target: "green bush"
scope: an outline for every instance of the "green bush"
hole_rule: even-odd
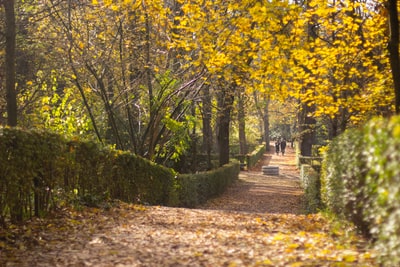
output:
[[[323,202],[335,213],[341,215],[355,223],[363,234],[369,236],[369,224],[363,214],[363,204],[367,196],[363,193],[363,188],[365,184],[365,175],[366,170],[363,149],[365,146],[362,133],[357,129],[353,129],[348,131],[332,142],[329,147],[329,152],[324,160],[322,168],[322,190],[321,194]]]
[[[61,175],[63,171],[63,162],[60,156],[64,153],[63,141],[61,137],[50,133],[36,131],[26,132],[19,130],[6,128],[0,130],[0,217],[3,222],[8,215],[10,216],[12,221],[20,221],[33,215],[39,216],[50,208],[52,204],[52,193],[58,182],[57,180]]]
[[[368,171],[365,180],[366,187],[364,189],[364,193],[369,196],[367,200],[363,205],[365,212],[365,216],[371,224],[370,231],[372,235],[376,240],[376,247],[383,255],[385,260],[396,266],[400,265],[400,167],[400,117],[396,116],[388,120],[373,120],[365,127],[364,132],[366,146],[364,151],[366,163]]]
[[[247,168],[249,169],[255,165],[257,164],[257,163],[262,157],[266,150],[266,147],[264,143],[263,145],[259,145],[259,146],[255,148],[255,150],[251,152],[251,153],[246,156],[247,162]]]
[[[361,129],[349,130],[332,142],[324,160],[322,170],[322,199],[331,210],[353,221],[365,235],[372,237],[378,250],[382,255],[382,263],[397,267],[400,263],[400,132],[400,117],[396,116],[389,119],[375,119],[371,121]]]
[[[305,206],[307,213],[314,213],[318,211],[322,206],[321,202],[320,191],[320,177],[318,171],[314,169],[311,165],[303,164],[301,166],[300,179],[301,177],[301,184],[304,189]]]
[[[22,221],[33,216],[40,216],[47,212],[54,207],[68,201],[73,203],[97,206],[103,201],[114,199],[119,199],[127,202],[192,207],[204,202],[209,198],[220,194],[233,180],[237,179],[239,171],[239,163],[232,163],[215,170],[203,173],[190,175],[178,175],[171,169],[156,164],[128,152],[102,147],[93,142],[87,142],[76,139],[72,140],[66,140],[61,136],[45,131],[28,131],[12,128],[0,128],[0,223],[4,224],[9,219],[14,222]]]
[[[178,206],[191,207],[195,207],[198,205],[203,203],[210,198],[217,196],[223,192],[231,184],[238,179],[238,175],[240,171],[240,166],[239,162],[234,162],[213,170],[195,174],[186,174],[178,175],[176,188],[179,201]]]
[[[65,198],[77,200],[86,204],[94,205],[96,201],[111,199],[119,199],[130,202],[137,202],[153,204],[165,204],[170,202],[170,197],[173,191],[175,175],[172,170],[163,167],[129,153],[108,148],[102,148],[95,143],[76,140],[64,140],[61,136],[44,131],[27,131],[11,128],[0,129],[0,220],[4,223],[7,218],[15,222],[21,221],[34,215],[39,216],[47,212]]]

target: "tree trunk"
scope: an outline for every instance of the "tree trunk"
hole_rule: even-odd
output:
[[[246,136],[246,131],[245,133],[246,126],[245,119],[246,121],[245,112],[245,102],[244,104],[245,99],[245,95],[241,87],[239,91],[238,89],[238,117],[239,137],[239,141],[240,149],[239,154],[243,155],[247,155],[248,151]]]
[[[94,66],[89,65],[89,63],[86,63],[86,68],[93,76],[96,80],[100,91],[100,95],[103,101],[104,106],[107,116],[107,122],[108,126],[106,130],[106,136],[105,134],[106,141],[110,144],[116,144],[116,148],[121,150],[125,149],[121,140],[116,121],[112,105],[112,100],[114,96],[113,85],[113,79],[109,69],[107,68],[105,69],[106,73],[107,85],[103,78],[99,75],[98,75]]]
[[[75,63],[73,53],[74,41],[73,37],[72,24],[72,13],[71,15],[72,5],[71,0],[69,0],[68,3],[68,10],[67,19],[68,23],[62,25],[66,28],[63,30],[65,30],[69,44],[68,49],[68,61],[72,71],[73,72],[75,77],[73,80],[77,87],[84,103],[85,108],[86,108],[93,127],[97,137],[100,143],[103,144],[103,142],[94,117],[84,90],[84,89],[79,81],[78,76],[78,71],[75,66]]]
[[[255,103],[260,121],[260,131],[263,134],[262,139],[266,144],[266,151],[270,151],[270,147],[269,145],[270,141],[269,118],[269,104],[270,100],[269,96],[265,95],[264,96],[264,101],[262,105],[261,105],[256,92],[253,93]]]
[[[312,117],[307,115],[310,113],[315,109],[312,105],[311,107],[306,104],[302,104],[302,109],[300,113],[299,114],[299,130],[301,136],[300,139],[300,152],[302,156],[312,156],[312,145],[314,144],[315,140],[315,129],[316,120]]]
[[[315,118],[309,116],[314,113],[315,109],[315,104],[307,102],[301,104],[301,110],[299,113],[300,146],[300,152],[302,156],[312,156],[312,146],[315,142],[315,130],[316,122]],[[316,26],[314,22],[309,22],[307,28],[308,38],[308,42],[311,43],[315,41],[318,37],[316,33],[313,29]],[[307,88],[311,88],[316,85],[309,83],[301,90],[305,91]],[[301,65],[305,72],[310,74],[313,72],[305,66]],[[314,48],[310,48],[310,52],[314,52]]]
[[[10,126],[17,126],[17,106],[15,82],[15,60],[16,38],[16,27],[15,18],[14,1],[5,0],[3,3],[5,9],[5,13],[6,21],[5,20],[6,28],[5,30],[6,46],[5,50],[6,54],[5,58],[6,76],[6,91],[7,113],[7,124]]]
[[[146,80],[148,93],[149,105],[149,116],[150,114],[148,129],[148,135],[149,139],[147,153],[146,158],[152,159],[155,152],[155,148],[156,144],[155,139],[157,135],[156,131],[156,127],[161,119],[159,117],[155,112],[157,108],[155,104],[153,92],[152,76],[151,63],[151,42],[150,33],[151,27],[148,14],[145,6],[144,5],[145,19],[145,30],[146,28],[145,37],[145,50],[146,70],[145,74],[146,76]]]
[[[400,39],[399,34],[399,24],[397,4],[397,0],[388,0],[388,9],[390,25],[390,39],[388,47],[390,56],[390,63],[392,71],[392,75],[394,83],[395,97],[395,103],[396,113],[400,115],[400,68],[399,47],[399,43]]]
[[[217,95],[218,99],[217,98],[219,112],[218,121],[218,131],[217,135],[219,154],[219,162],[220,166],[222,166],[229,163],[229,144],[230,124],[232,105],[234,100],[234,96],[230,90],[232,88],[224,88],[221,86],[220,90]]]
[[[207,154],[207,166],[209,170],[211,167],[211,154],[213,142],[213,135],[211,123],[212,117],[212,105],[211,100],[210,89],[209,85],[205,85],[204,88],[202,95],[202,113],[203,119],[202,117],[203,129],[203,141],[202,152]]]
[[[268,98],[267,95],[264,99],[265,104],[264,109],[263,116],[264,136],[264,140],[266,144],[266,151],[270,152],[270,142],[269,119],[269,104],[270,100],[268,95]]]

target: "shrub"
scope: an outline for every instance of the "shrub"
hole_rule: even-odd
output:
[[[263,145],[259,145],[259,146],[255,148],[255,150],[251,152],[251,153],[246,156],[247,162],[247,168],[249,169],[255,165],[257,164],[257,163],[262,157],[266,150],[266,147],[264,143]]]
[[[100,146],[93,142],[80,141],[79,139],[67,140],[60,136],[46,131],[28,131],[12,128],[0,128],[0,223],[5,224],[6,220],[10,219],[15,222],[22,221],[33,216],[41,216],[52,208],[67,201],[94,206],[110,199],[118,199],[128,202],[193,207],[220,193],[239,176],[239,163],[232,163],[215,170],[199,174],[185,175],[178,175],[171,169],[156,164],[126,151],[120,151]]]
[[[364,234],[373,238],[376,248],[381,252],[383,263],[393,266],[400,265],[400,170],[399,166],[400,160],[400,117],[396,116],[389,119],[374,119],[362,128],[347,131],[331,143],[324,160],[322,171],[322,199],[331,210],[353,221]]]
[[[369,232],[369,223],[364,220],[362,204],[366,197],[363,191],[363,187],[365,184],[365,177],[366,169],[364,157],[362,153],[364,145],[362,133],[357,129],[353,129],[348,131],[333,141],[329,146],[329,150],[323,162],[322,173],[322,189],[321,196],[324,203],[334,212],[354,222],[366,236]]]
[[[231,184],[238,179],[238,175],[240,171],[240,166],[239,162],[234,162],[213,170],[196,174],[185,174],[177,176],[177,193],[179,200],[178,206],[193,207],[203,203],[210,198],[217,196],[223,192]]]
[[[92,142],[88,142],[77,140],[64,140],[61,136],[45,131],[28,131],[12,128],[5,128],[0,130],[0,220],[4,223],[7,217],[16,222],[34,216],[38,216],[50,210],[62,198],[75,198],[92,205],[94,201],[109,198],[115,198],[130,202],[143,202],[151,204],[167,204],[173,187],[175,175],[172,170],[158,165],[129,153],[108,148],[103,148]]]
[[[400,265],[400,171],[399,167],[400,161],[400,117],[396,116],[388,120],[380,120],[376,119],[370,122],[364,130],[366,145],[364,152],[366,163],[368,170],[365,180],[366,187],[364,189],[365,193],[369,198],[363,205],[365,212],[365,216],[371,224],[371,234],[376,240],[376,247],[382,253],[384,261],[390,262],[390,264],[396,265]]]
[[[20,221],[33,215],[39,216],[43,212],[48,211],[52,204],[52,193],[58,182],[57,180],[63,172],[63,165],[60,156],[64,153],[63,139],[59,136],[47,132],[35,131],[27,132],[15,129],[6,128],[1,130],[0,137],[0,217],[3,223],[8,214],[12,221]]]
[[[311,165],[303,164],[301,166],[301,171],[300,175],[301,179],[301,184],[304,189],[305,206],[307,213],[312,213],[316,212],[321,208],[320,185],[320,179],[318,171],[314,169]]]

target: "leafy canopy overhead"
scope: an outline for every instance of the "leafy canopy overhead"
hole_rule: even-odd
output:
[[[182,11],[181,15],[175,17],[176,21],[171,47],[181,48],[187,51],[187,60],[196,65],[205,67],[211,75],[223,76],[227,80],[232,80],[247,87],[248,92],[255,90],[269,94],[273,98],[284,100],[288,97],[292,97],[310,105],[316,105],[315,112],[310,116],[334,118],[338,116],[343,117],[346,123],[357,123],[382,110],[391,110],[394,96],[390,88],[392,81],[388,76],[389,68],[386,46],[387,42],[386,18],[380,10],[382,3],[347,0],[339,1],[313,0],[300,4],[289,1],[227,1],[223,0],[211,1],[191,0],[193,1],[180,1]]]

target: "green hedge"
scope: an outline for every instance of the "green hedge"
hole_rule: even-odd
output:
[[[307,213],[314,213],[318,211],[322,206],[320,194],[320,176],[318,170],[314,169],[311,165],[306,164],[302,164],[300,170],[300,174],[301,186],[303,187],[304,191],[305,205],[305,209]]]
[[[348,131],[333,141],[330,145],[322,166],[322,199],[331,210],[353,221],[365,235],[372,237],[378,250],[382,255],[383,263],[392,266],[400,266],[400,141],[400,117],[396,116],[389,119],[374,119],[362,128]]]
[[[214,171],[193,175],[177,175],[172,169],[166,168],[127,152],[101,147],[94,143],[77,140],[66,140],[61,136],[44,131],[28,131],[12,128],[0,128],[0,224],[9,219],[14,222],[22,221],[33,216],[41,216],[62,202],[73,201],[89,205],[97,205],[101,202],[110,199],[118,199],[128,202],[192,207],[222,192],[238,175],[239,163],[230,164]]]
[[[226,187],[233,183],[238,177],[240,170],[240,166],[239,162],[234,162],[213,170],[195,174],[181,174],[177,176],[177,183],[176,188],[178,199],[177,206],[191,207],[195,207],[198,205],[203,203],[209,199],[218,195],[225,191]]]
[[[169,198],[174,189],[174,179],[175,175],[172,170],[163,167],[129,153],[108,148],[103,148],[92,142],[85,142],[77,140],[65,140],[60,136],[44,131],[24,131],[19,129],[3,128],[0,135],[0,218],[3,222],[8,216],[13,221],[21,221],[34,215],[39,216],[58,204],[56,201],[68,197],[78,199],[87,204],[94,204],[102,199],[111,198],[131,202],[139,202],[153,204],[166,204],[170,202]]]
[[[247,168],[249,169],[255,165],[257,164],[257,163],[262,157],[266,150],[266,148],[265,144],[264,144],[257,146],[250,154],[246,155],[247,164]]]
[[[12,221],[20,221],[28,217],[35,215],[39,216],[41,212],[46,211],[51,204],[52,198],[51,193],[58,183],[57,178],[63,176],[63,167],[66,159],[59,156],[65,154],[64,140],[59,136],[44,132],[26,132],[18,130],[4,129],[0,129],[0,218],[3,223],[6,217],[10,216]]]

